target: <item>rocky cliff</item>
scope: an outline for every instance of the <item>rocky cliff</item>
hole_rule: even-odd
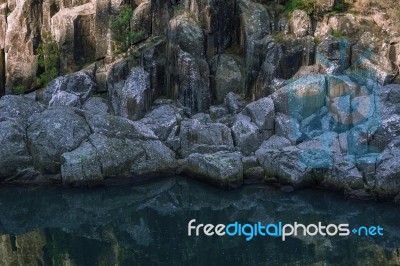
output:
[[[349,6],[348,1],[317,1],[311,10],[301,7],[290,9],[297,1],[267,1],[233,0],[224,1],[194,0],[172,1],[168,0],[134,1],[129,3],[105,0],[79,1],[0,1],[0,93],[11,94],[20,85],[27,91],[38,89],[35,79],[45,70],[38,66],[37,48],[44,32],[50,32],[58,45],[60,55],[59,70],[61,74],[44,88],[22,96],[5,95],[0,100],[0,175],[4,181],[62,182],[66,185],[91,185],[123,178],[137,181],[161,175],[185,174],[225,187],[236,187],[249,178],[297,188],[316,186],[345,192],[354,197],[393,199],[400,191],[398,159],[400,91],[398,74],[400,63],[400,31],[398,18],[393,15],[389,5],[378,10],[359,10],[355,7],[369,7],[364,1]],[[140,37],[132,43],[134,54],[129,58],[116,54],[111,22],[127,3],[134,9],[129,28],[131,32],[141,32]]]

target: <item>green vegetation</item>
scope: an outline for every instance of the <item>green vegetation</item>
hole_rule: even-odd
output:
[[[115,48],[114,52],[117,54],[121,54],[135,56],[137,52],[136,50],[132,48],[132,45],[139,41],[143,36],[143,32],[132,32],[130,25],[133,13],[132,7],[128,5],[123,5],[121,9],[120,14],[117,16],[112,17],[111,24],[112,37],[115,44]]]
[[[57,43],[49,32],[42,32],[42,40],[37,49],[38,57],[38,63],[39,67],[43,68],[44,72],[37,78],[36,83],[40,86],[45,86],[52,80],[58,76],[60,54]]]
[[[343,36],[342,32],[341,32],[337,30],[334,30],[333,28],[332,33],[331,35],[336,38],[342,38]]]
[[[286,2],[285,9],[285,13],[288,17],[294,10],[298,9],[306,11],[306,13],[310,15],[314,13],[315,10],[316,0],[289,0]]]
[[[22,85],[16,85],[18,86],[14,86],[11,91],[12,91],[12,93],[16,95],[23,94],[25,90],[25,87]]]

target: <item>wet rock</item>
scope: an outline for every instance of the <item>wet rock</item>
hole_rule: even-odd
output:
[[[141,122],[151,129],[160,140],[166,140],[171,132],[171,131],[182,119],[180,112],[180,110],[170,105],[162,105],[158,107],[157,106],[152,110],[148,113],[145,116],[140,122]]]
[[[88,99],[83,106],[83,109],[93,113],[96,114],[103,115],[101,114],[105,115],[110,113],[110,109],[107,100],[101,97],[92,97]]]
[[[189,119],[182,122],[179,136],[181,140],[181,156],[186,157],[192,153],[213,153],[219,151],[229,151],[234,149],[233,141],[230,129],[226,126],[222,124],[218,123],[208,123],[204,124],[199,121],[195,119]]]
[[[240,153],[233,153],[220,152],[212,154],[192,154],[185,160],[184,171],[188,176],[208,182],[224,188],[234,188],[243,185],[243,168]]]
[[[368,190],[362,189],[357,189],[355,190],[351,190],[347,192],[346,193],[347,196],[352,199],[361,200],[370,200],[374,199],[374,195],[367,191]]]
[[[45,108],[37,102],[24,96],[19,96],[7,95],[0,98],[0,121],[8,120],[13,119],[25,125],[29,117],[34,114],[42,112]]]
[[[149,74],[141,67],[134,67],[131,71],[123,86],[115,86],[109,91],[110,99],[113,109],[116,115],[124,117],[133,120],[138,120],[143,117],[153,101],[153,92],[150,87]]]
[[[103,180],[101,169],[100,159],[97,154],[97,150],[95,149],[93,145],[88,142],[83,142],[81,146],[74,150],[70,152],[64,153],[61,157],[61,173],[62,181],[63,185],[77,187],[84,187],[93,185],[101,183]]]
[[[221,54],[223,55],[218,55],[213,58],[210,63],[211,66],[210,71],[211,76],[212,92],[213,101],[218,104],[223,102],[224,98],[229,92],[233,92],[239,94],[244,93],[243,88],[241,66],[238,59],[230,55]]]
[[[27,132],[28,143],[29,149],[32,155],[35,168],[45,173],[54,174],[59,173],[60,169],[60,159],[62,154],[76,149],[90,134],[90,129],[84,118],[78,114],[75,109],[64,107],[59,107],[55,109],[51,108],[39,114],[35,114],[30,117]]]
[[[244,178],[247,179],[251,179],[263,181],[265,177],[264,170],[262,167],[258,166],[259,167],[252,167],[244,170]]]
[[[239,147],[240,151],[245,155],[249,155],[256,150],[261,143],[262,139],[261,133],[258,127],[254,123],[244,120],[238,120],[233,124],[232,128],[232,134],[235,147]]]
[[[0,180],[15,175],[20,171],[27,168],[32,165],[32,158],[28,150],[26,143],[26,133],[24,127],[16,121],[10,120],[0,121]]]
[[[53,105],[67,105],[75,102],[78,107],[82,106],[86,101],[96,90],[97,86],[92,75],[84,71],[76,72],[76,73],[64,76],[59,77],[50,82],[45,89],[43,93],[43,98],[42,100],[44,104],[48,104],[53,101]],[[78,102],[77,97],[79,100]]]

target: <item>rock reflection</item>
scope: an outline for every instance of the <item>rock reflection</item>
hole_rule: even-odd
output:
[[[396,206],[380,203],[350,201],[315,190],[284,194],[264,186],[249,186],[233,191],[224,191],[182,178],[173,178],[137,186],[103,188],[87,190],[67,190],[59,188],[34,188],[0,187],[0,265],[150,265],[154,264],[189,265],[217,264],[246,265],[305,265],[400,265],[400,233],[399,226],[400,214]],[[234,221],[245,223],[262,221],[266,223],[281,221],[288,223],[298,222],[305,223],[348,223],[352,225],[381,225],[385,231],[384,237],[371,238],[367,237],[304,237],[290,238],[284,242],[277,238],[256,237],[248,243],[242,237],[187,237],[187,222],[193,218],[202,223],[228,223]]]

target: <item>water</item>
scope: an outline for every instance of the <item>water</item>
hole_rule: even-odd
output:
[[[59,188],[40,188],[0,187],[0,265],[231,265],[400,265],[400,208],[391,204],[353,201],[323,191],[307,190],[287,194],[259,185],[249,186],[233,191],[222,191],[213,187],[183,178],[171,178],[137,186],[100,188],[88,190],[71,190]],[[288,223],[298,222],[305,223],[349,223],[353,225],[381,225],[385,231],[384,237],[290,237],[285,243],[278,238],[257,237],[248,242],[242,237],[187,237],[187,224],[191,218],[203,223],[229,223],[236,220],[243,223],[262,221],[266,223],[281,221]]]

